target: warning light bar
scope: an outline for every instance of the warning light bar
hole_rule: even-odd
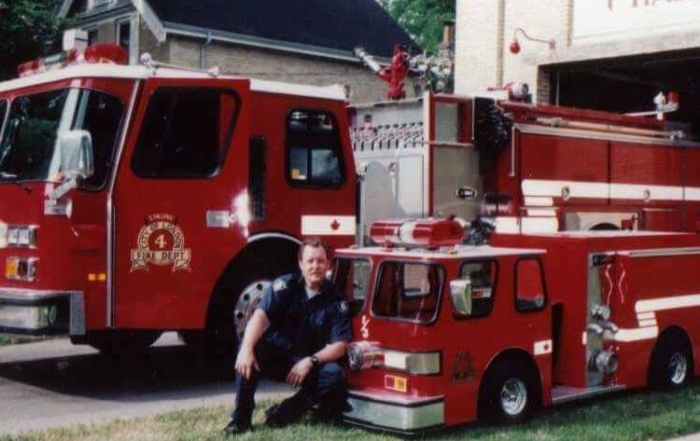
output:
[[[24,77],[63,68],[67,66],[86,63],[95,64],[120,64],[124,65],[128,64],[128,54],[124,48],[114,44],[96,44],[86,48],[84,52],[74,49],[49,56],[33,60],[20,64],[17,69],[19,77]]]
[[[457,218],[443,219],[428,218],[424,219],[395,220],[379,221],[373,223],[370,229],[370,239],[378,244],[386,246],[391,245],[424,246],[429,247],[452,246],[462,243],[465,233],[465,222]]]

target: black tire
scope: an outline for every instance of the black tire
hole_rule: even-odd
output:
[[[162,331],[138,330],[123,330],[119,331],[101,332],[88,335],[87,339],[87,343],[104,354],[116,356],[129,355],[145,350],[155,342],[161,335]]]
[[[482,382],[479,397],[479,419],[494,423],[518,424],[527,420],[535,404],[536,393],[533,388],[534,383],[531,372],[522,361],[516,359],[499,362],[488,370]]]
[[[239,342],[245,325],[264,290],[279,276],[294,270],[295,259],[286,259],[271,254],[266,258],[254,259],[239,269],[237,277],[231,277],[231,281],[224,284],[226,291],[225,295],[219,296],[217,304],[210,307],[210,314],[208,320],[208,325],[204,337],[204,346],[207,357],[221,360],[225,365],[229,365],[236,354]],[[290,253],[286,255],[295,255]]]
[[[657,341],[651,355],[648,374],[648,382],[650,387],[660,390],[674,390],[682,388],[688,385],[693,375],[693,360],[689,342],[684,334],[676,333],[665,335]]]

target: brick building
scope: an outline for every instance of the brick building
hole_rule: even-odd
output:
[[[678,91],[681,107],[679,112],[668,115],[669,119],[693,124],[696,132],[700,131],[700,8],[700,0],[457,0],[456,73],[455,85],[457,93],[468,93],[483,90],[489,86],[501,86],[513,81],[529,83],[535,101],[570,106],[629,112],[654,109],[653,98],[658,92]],[[516,36],[521,51],[514,55],[509,48]]]
[[[382,99],[386,87],[352,52],[359,45],[380,59],[389,59],[394,43],[416,46],[411,39],[387,13],[373,0],[117,0],[64,0],[59,8],[61,16],[80,14],[79,27],[87,31],[90,42],[115,42],[128,49],[131,64],[137,63],[141,53],[148,52],[158,61],[184,66],[200,68],[219,66],[224,73],[264,79],[319,85],[348,84],[353,90],[352,100],[358,102]]]

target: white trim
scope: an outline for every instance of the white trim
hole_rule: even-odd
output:
[[[544,355],[552,353],[553,348],[552,347],[552,339],[538,341],[534,342],[533,351],[534,355]]]
[[[553,233],[559,231],[559,223],[557,217],[527,217],[525,216],[521,218],[521,225],[522,233]]]
[[[569,189],[569,197],[582,198],[609,198],[609,184],[605,183],[570,181],[523,179],[521,186],[524,196],[562,197],[565,188]]]
[[[647,320],[639,320],[639,326],[642,327],[647,327],[652,326],[650,327],[655,327],[657,326],[657,322],[656,319],[649,319]]]
[[[519,218],[516,217],[500,216],[493,219],[496,223],[496,231],[500,233],[520,233]]]
[[[138,12],[159,43],[162,43],[166,41],[167,33],[162,22],[155,13],[146,0],[131,0],[131,2]]]
[[[355,216],[312,215],[302,215],[301,220],[301,231],[302,235],[324,235],[328,236],[349,235],[354,235],[356,230],[356,220]]]
[[[604,183],[581,181],[569,181],[534,179],[523,179],[521,186],[524,197],[525,205],[544,206],[545,201],[550,201],[546,198],[563,197],[565,186],[569,191],[568,197],[581,198],[621,199],[647,201],[700,201],[700,188],[696,187],[670,186],[614,183]]]
[[[684,199],[687,201],[700,201],[700,187],[685,187],[684,190]]]
[[[553,198],[551,197],[526,196],[525,196],[524,199],[524,206],[547,207],[554,205]]]
[[[610,198],[615,199],[654,200],[672,200],[674,201],[683,200],[683,186],[666,186],[650,185],[628,184],[622,184],[610,183]],[[645,192],[648,192],[649,198],[645,197]]]
[[[642,300],[636,302],[635,306],[635,310],[637,313],[642,312],[651,312],[700,306],[700,294],[693,294],[689,295]]]
[[[555,208],[526,208],[527,216],[540,217],[552,217],[556,216],[557,212]]]
[[[655,319],[655,313],[653,312],[644,312],[640,313],[637,313],[637,317],[639,321],[653,319]]]
[[[263,80],[251,79],[251,90],[268,93],[274,93],[298,96],[312,96],[316,98],[346,101],[345,92],[343,86],[337,84],[328,86],[315,86]]]
[[[653,339],[658,336],[658,327],[643,327],[645,328],[625,329],[619,329],[617,333],[614,334],[614,340],[620,342],[631,342],[643,340]]]
[[[300,240],[293,236],[282,233],[270,232],[266,232],[264,233],[259,233],[249,237],[247,242],[250,243],[260,240],[269,239],[282,239],[287,240],[293,242],[298,245],[301,245],[302,243]]]

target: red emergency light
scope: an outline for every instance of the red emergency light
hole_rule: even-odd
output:
[[[462,242],[465,232],[465,224],[456,218],[446,219],[439,219],[430,218],[426,219],[414,219],[375,221],[370,228],[370,239],[379,245],[401,245],[435,247],[456,245]]]
[[[84,63],[97,64],[105,63],[110,64],[128,64],[128,54],[124,48],[114,44],[96,44],[88,47],[83,53],[75,49],[49,56],[40,58],[23,63],[18,66],[17,70],[19,77],[23,77],[58,69],[68,66]]]

